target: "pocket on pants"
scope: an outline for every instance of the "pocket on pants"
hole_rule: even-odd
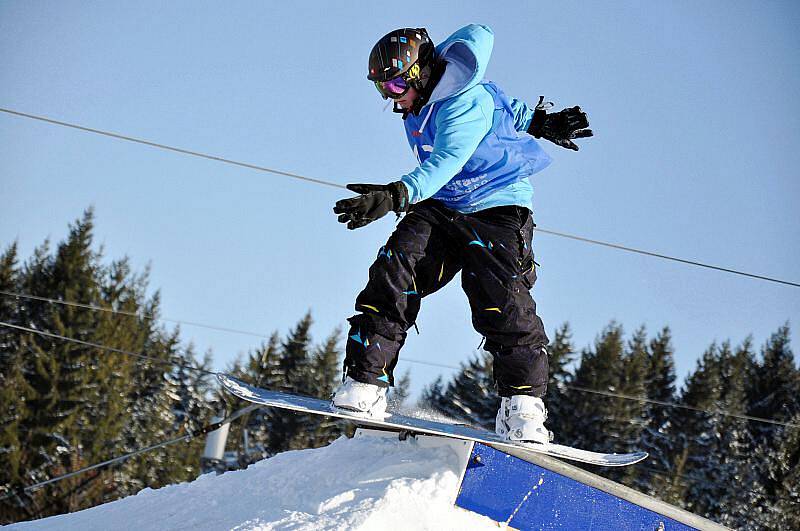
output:
[[[520,257],[518,261],[520,268],[520,276],[529,291],[537,280],[536,265],[532,248],[533,232],[536,225],[533,221],[532,216],[529,210],[520,208],[521,213],[520,220],[520,227],[518,232]]]
[[[532,289],[537,279],[536,264],[534,260],[533,253],[528,253],[523,259],[521,263],[521,277],[528,290]]]

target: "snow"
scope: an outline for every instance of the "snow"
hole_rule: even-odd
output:
[[[326,447],[286,452],[252,465],[248,469],[219,475],[205,474],[193,482],[169,486],[157,490],[146,489],[133,496],[79,512],[10,526],[19,530],[58,529],[64,531],[122,529],[262,530],[385,529],[497,529],[497,524],[489,519],[453,506],[463,469],[462,458],[452,446],[431,446],[415,440],[400,441],[396,438],[360,437],[349,439],[342,437]]]

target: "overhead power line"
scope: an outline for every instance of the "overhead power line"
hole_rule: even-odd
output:
[[[211,432],[245,415],[249,415],[253,411],[264,406],[257,404],[250,404],[219,421],[208,424],[196,430],[190,431],[182,436],[148,446],[108,460],[98,463],[33,484],[28,486],[10,490],[1,496],[0,500],[7,499],[19,494],[30,492],[51,484],[95,470],[116,464],[151,451],[191,439]],[[713,485],[717,485],[705,478],[681,474],[640,465],[637,470],[642,471],[651,476],[656,475],[672,480],[680,480],[685,487],[695,483]],[[744,489],[749,492],[767,498],[778,500],[795,501],[790,498],[771,495],[759,491]]]
[[[267,339],[271,337],[257,332],[251,332],[213,325],[184,320],[164,318],[141,312],[140,313],[121,310],[117,310],[96,305],[76,302],[72,301],[67,301],[15,292],[0,290],[0,295],[26,299],[73,307],[81,308],[118,315],[133,317],[151,320],[158,320],[209,329],[257,337]],[[452,369],[458,369],[457,367],[409,358],[404,358],[402,361],[410,363],[419,364]]]
[[[252,404],[235,412],[221,421],[209,424],[182,436],[165,441],[98,463],[25,487],[11,490],[0,496],[0,500],[7,499],[19,494],[33,491],[45,486],[94,470],[106,467],[146,453],[150,451],[188,440],[195,437],[206,434],[234,421],[244,415],[249,415],[253,410],[263,407],[257,404]],[[685,486],[689,486],[694,483],[709,485],[718,485],[706,479],[698,477],[660,470],[640,465],[637,470],[642,471],[651,476],[656,475],[673,481],[678,480]],[[791,498],[777,496],[753,490],[745,489],[749,492],[763,497],[778,500],[795,501]]]
[[[10,498],[16,494],[36,490],[44,486],[64,480],[87,472],[114,464],[156,449],[192,439],[198,436],[204,435],[219,428],[252,411],[261,407],[261,405],[253,404],[239,410],[227,417],[217,422],[210,423],[196,430],[190,431],[182,436],[159,443],[98,463],[25,487],[13,490],[0,497],[0,499]]]
[[[637,397],[623,394],[591,389],[570,385],[564,385],[568,388],[580,392],[627,400],[649,403],[662,406],[733,417],[751,421],[760,422],[796,429],[800,429],[800,425],[792,423],[734,413],[718,409],[712,410],[703,409],[678,403],[654,400],[642,397]],[[84,345],[100,349],[132,356],[165,364],[173,364],[189,370],[193,370],[210,375],[214,375],[218,373],[189,365],[145,355],[72,338],[8,323],[0,322],[0,326],[11,328],[52,338]],[[415,363],[447,368],[461,371],[461,367],[414,360]]]
[[[593,244],[643,255],[681,263],[710,269],[777,283],[796,287],[800,287],[800,283],[793,282],[751,273],[713,265],[691,260],[675,257],[653,252],[587,238],[542,228],[537,227],[535,231],[557,236]]]
[[[97,134],[175,152],[242,167],[259,171],[271,173],[326,186],[345,189],[343,185],[275,169],[237,161],[217,156],[167,145],[116,133],[87,127],[40,116],[20,112],[0,107],[0,111],[10,114],[37,120],[53,124]]]
[[[244,335],[262,338],[269,339],[269,336],[258,332],[247,331],[190,321],[155,316],[144,312],[132,312],[121,310],[116,310],[91,304],[87,304],[70,301],[59,300],[45,297],[0,290],[1,295],[45,302],[86,309],[114,314],[150,320],[157,320],[179,324]]]
[[[4,108],[0,108],[0,112],[86,132],[92,133],[170,151],[264,172],[270,173],[308,182],[340,189],[346,189],[345,185],[262,166],[233,160],[214,155],[176,147],[113,132],[98,129]],[[767,276],[676,257],[668,255],[569,234],[549,229],[537,228],[536,231],[556,236],[604,246],[623,251],[630,252],[723,272],[800,288],[800,283]]]
[[[592,389],[571,385],[565,386],[576,391],[610,397],[617,398],[664,406],[684,409],[699,412],[722,415],[745,420],[761,422],[787,427],[796,428],[800,428],[800,424],[796,424],[792,423],[757,417],[715,409],[704,409],[692,406],[634,396]]]
[[[169,360],[116,348],[103,345],[82,340],[59,335],[44,331],[20,326],[0,321],[0,326],[10,328],[29,333],[31,333],[54,339],[66,341],[116,353],[126,355],[167,365],[172,365],[209,375],[216,375],[215,371],[210,371],[187,364],[181,363],[174,360]]]

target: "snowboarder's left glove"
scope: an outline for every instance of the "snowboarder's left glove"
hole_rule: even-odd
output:
[[[400,180],[386,185],[364,184],[347,184],[347,189],[360,194],[356,197],[337,201],[333,210],[338,215],[338,221],[347,224],[348,229],[354,229],[362,227],[382,217],[392,210],[398,214],[408,210],[408,191],[405,184]]]
[[[544,96],[540,96],[539,101],[535,109],[533,118],[527,132],[537,138],[544,138],[562,147],[577,151],[579,147],[571,139],[590,137],[594,134],[591,129],[586,129],[589,125],[587,116],[578,105],[548,115],[547,110],[553,106],[552,102],[544,102]]]

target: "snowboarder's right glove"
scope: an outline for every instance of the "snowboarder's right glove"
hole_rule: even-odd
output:
[[[338,221],[347,224],[348,229],[354,229],[362,227],[382,217],[392,210],[398,214],[408,210],[408,191],[405,184],[400,180],[386,185],[364,184],[347,184],[347,189],[360,194],[356,197],[337,201],[333,210],[338,215]]]
[[[589,125],[587,116],[578,105],[548,115],[547,110],[553,106],[552,102],[544,102],[544,96],[540,96],[539,101],[535,109],[533,118],[527,132],[537,138],[544,138],[562,147],[577,151],[579,147],[571,139],[590,137],[594,134],[591,129],[586,129]]]

